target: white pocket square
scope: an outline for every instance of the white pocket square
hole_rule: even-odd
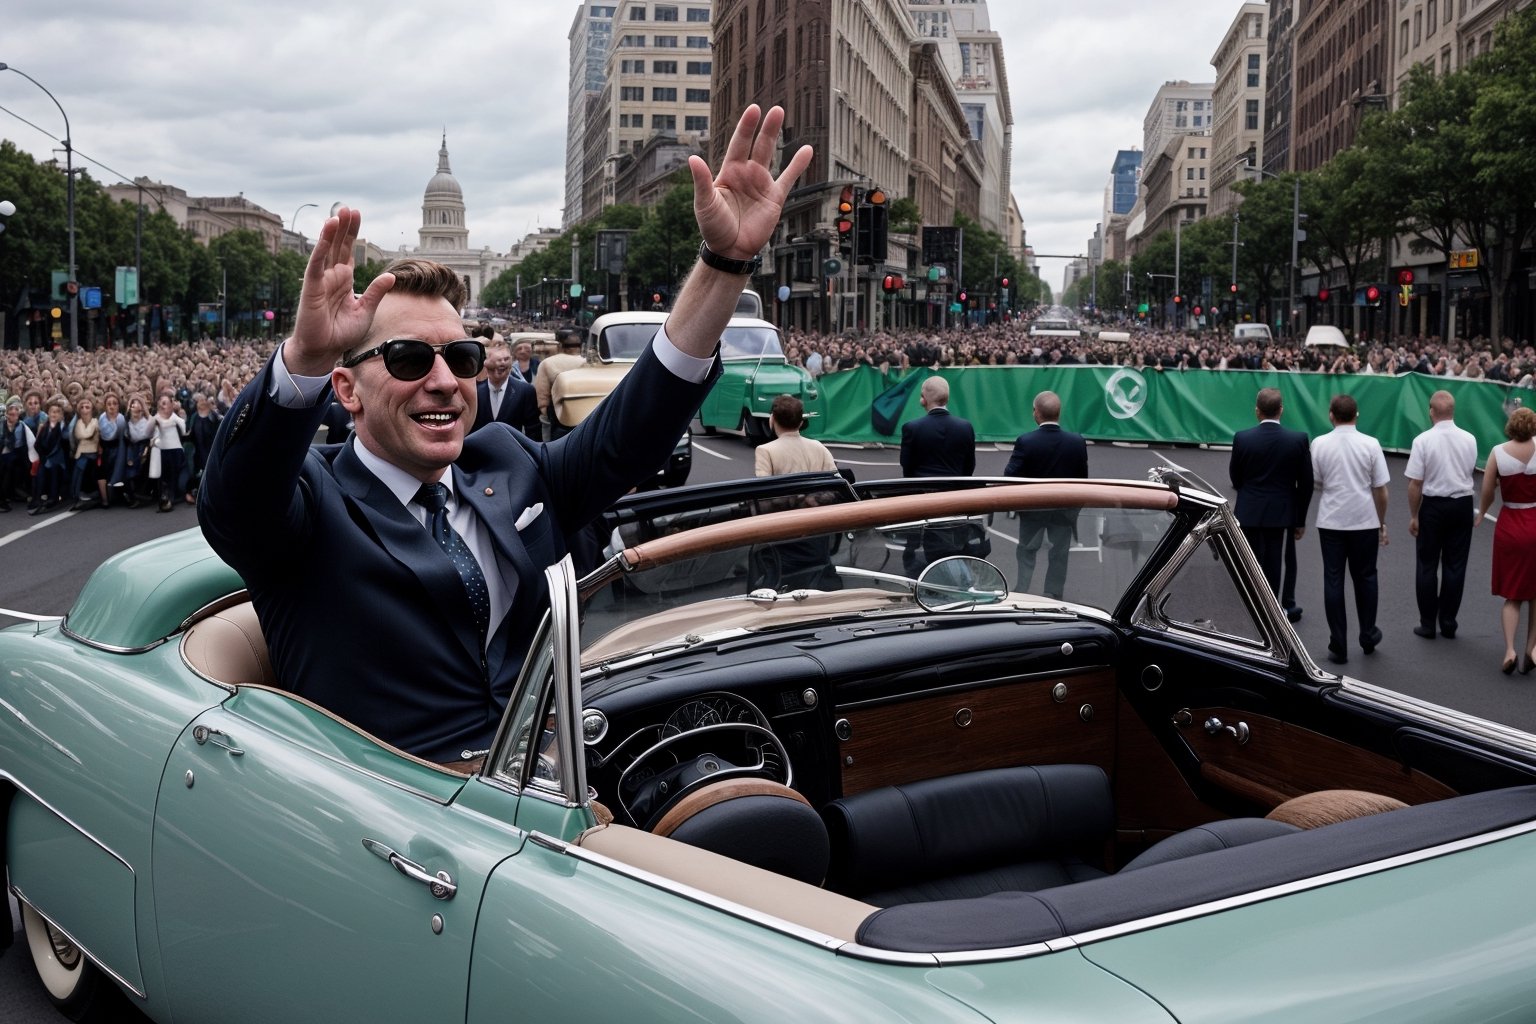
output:
[[[527,508],[520,514],[515,522],[515,530],[520,532],[533,522],[542,512],[544,508],[543,502],[539,502]]]

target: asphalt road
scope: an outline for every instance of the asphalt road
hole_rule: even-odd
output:
[[[1503,649],[1499,621],[1500,600],[1489,594],[1493,526],[1486,524],[1475,533],[1457,639],[1426,641],[1410,633],[1418,618],[1414,598],[1414,544],[1407,532],[1405,458],[1390,456],[1389,546],[1380,553],[1380,624],[1386,639],[1372,656],[1352,648],[1347,672],[1360,680],[1536,733],[1536,677],[1504,676],[1498,671]],[[148,502],[135,511],[119,508],[29,517],[22,508],[0,517],[0,627],[17,622],[5,610],[51,615],[65,614],[92,569],[110,554],[147,539],[195,526],[195,511],[185,504],[164,515]],[[1186,467],[1226,491],[1229,452],[1219,449],[1098,444],[1090,447],[1090,470],[1096,478],[1145,479],[1147,469],[1167,459]],[[17,936],[18,945],[0,960],[0,1023],[61,1020],[41,995],[26,963],[23,937]],[[1298,600],[1306,611],[1297,628],[1304,642],[1325,667],[1326,627],[1322,613],[1321,559],[1315,533],[1310,530],[1298,548],[1300,571]],[[710,482],[752,475],[752,451],[739,437],[696,435],[692,482]],[[864,481],[901,475],[895,448],[833,447],[835,458]],[[977,475],[1000,475],[1008,458],[1007,446],[984,445],[978,448]],[[1004,529],[994,539],[994,556],[1006,570],[1013,563]]]

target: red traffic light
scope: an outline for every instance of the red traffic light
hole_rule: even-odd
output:
[[[899,291],[906,285],[902,276],[893,274],[891,275],[885,275],[882,281],[882,289],[887,293],[891,293]]]
[[[851,233],[853,229],[853,224],[851,220],[845,217],[840,217],[836,222],[836,229],[840,235],[847,235]]]
[[[1230,286],[1231,293],[1235,294],[1239,291],[1239,287],[1237,283],[1233,282]]]
[[[1397,275],[1397,281],[1399,285],[1405,285],[1409,286],[1413,285],[1415,278],[1414,271],[1410,269],[1401,269]]]
[[[1318,300],[1321,302],[1327,302],[1331,293],[1328,288],[1320,288],[1318,292]]]
[[[1001,288],[1006,289],[1010,287],[1010,279],[1005,276],[999,279],[999,284]]]
[[[841,192],[838,209],[838,212],[843,218],[852,213],[854,203],[854,191],[852,186],[844,186]],[[839,230],[840,232],[845,230],[840,219],[839,224]],[[851,223],[848,228],[851,229]]]
[[[1192,308],[1193,315],[1198,316],[1202,315],[1202,307],[1198,305]]]
[[[957,299],[959,302],[964,303],[967,301],[967,291],[961,290],[958,294]]]
[[[1376,303],[1380,301],[1381,295],[1381,289],[1375,285],[1369,285],[1365,291],[1365,295],[1367,303]]]
[[[654,292],[651,297],[653,303],[659,304],[663,301],[662,296],[659,292]]]
[[[1173,295],[1173,301],[1176,306],[1182,304],[1183,300],[1183,296],[1179,294]]]

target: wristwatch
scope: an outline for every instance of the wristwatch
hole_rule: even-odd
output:
[[[725,273],[745,276],[757,273],[761,266],[762,260],[760,253],[747,260],[734,260],[716,253],[709,249],[706,243],[701,242],[698,254],[698,259],[707,266]]]

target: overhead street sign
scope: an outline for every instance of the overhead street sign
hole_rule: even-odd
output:
[[[1455,270],[1459,269],[1466,270],[1478,269],[1479,265],[1479,253],[1477,249],[1468,249],[1464,250],[1454,250],[1450,253],[1449,262],[1449,268]]]

